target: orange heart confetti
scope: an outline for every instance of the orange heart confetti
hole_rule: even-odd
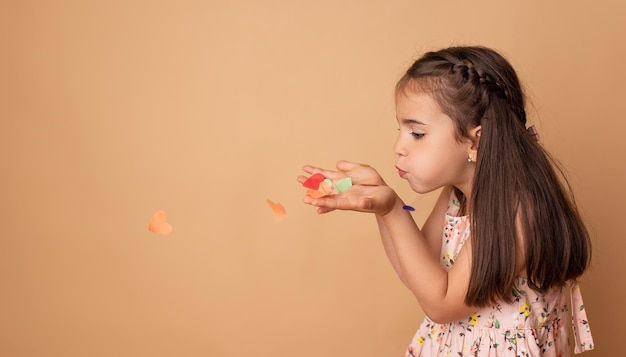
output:
[[[149,223],[148,230],[154,233],[168,235],[172,233],[173,229],[171,225],[167,222],[167,217],[164,211],[158,210],[152,217]]]
[[[330,180],[324,180],[319,184],[319,188],[317,190],[313,190],[311,189],[307,190],[307,195],[313,198],[319,198],[331,195],[333,194],[332,183]],[[330,184],[328,183],[331,182]]]
[[[274,202],[268,199],[266,201],[273,211],[277,222],[284,218],[286,214],[286,210],[282,204]]]

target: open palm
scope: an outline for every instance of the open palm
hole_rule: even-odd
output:
[[[303,171],[309,174],[320,173],[325,177],[335,182],[343,178],[350,177],[354,185],[347,190],[336,195],[321,197],[323,198],[313,198],[307,195],[304,199],[305,203],[318,207],[318,213],[326,213],[336,209],[375,213],[383,215],[389,212],[393,207],[396,197],[395,193],[391,188],[387,186],[382,178],[375,169],[369,166],[354,163],[346,161],[339,161],[337,164],[337,171],[323,169],[307,165],[303,167]],[[305,176],[299,176],[298,181],[302,183],[308,178]]]

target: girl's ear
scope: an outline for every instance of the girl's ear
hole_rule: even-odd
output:
[[[481,133],[481,126],[479,125],[470,130],[469,133],[470,138],[468,151],[469,149],[469,157],[473,158],[474,162],[477,158],[477,154],[480,141]]]

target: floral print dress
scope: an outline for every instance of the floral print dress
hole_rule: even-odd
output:
[[[454,323],[438,324],[426,317],[414,337],[406,352],[404,357],[431,356],[553,356],[560,357],[569,356],[569,342],[567,328],[568,309],[565,296],[565,289],[554,289],[544,294],[538,294],[529,287],[526,279],[519,277],[512,292],[513,302],[509,304],[503,302],[483,308],[465,319]],[[459,216],[459,203],[453,193],[449,202],[442,242],[442,263],[447,271],[451,268],[461,248],[469,235],[469,216]],[[572,282],[570,291],[572,311],[572,324],[575,342],[575,353],[593,349],[593,342],[582,300],[579,286]]]

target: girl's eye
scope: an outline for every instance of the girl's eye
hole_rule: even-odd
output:
[[[419,133],[411,131],[408,133],[413,136],[416,139],[420,139],[426,134],[422,133]]]
[[[420,133],[412,131],[408,131],[408,134],[412,136],[416,139],[420,139],[424,137],[425,134],[424,133]],[[401,129],[399,128],[396,130],[401,131]]]

